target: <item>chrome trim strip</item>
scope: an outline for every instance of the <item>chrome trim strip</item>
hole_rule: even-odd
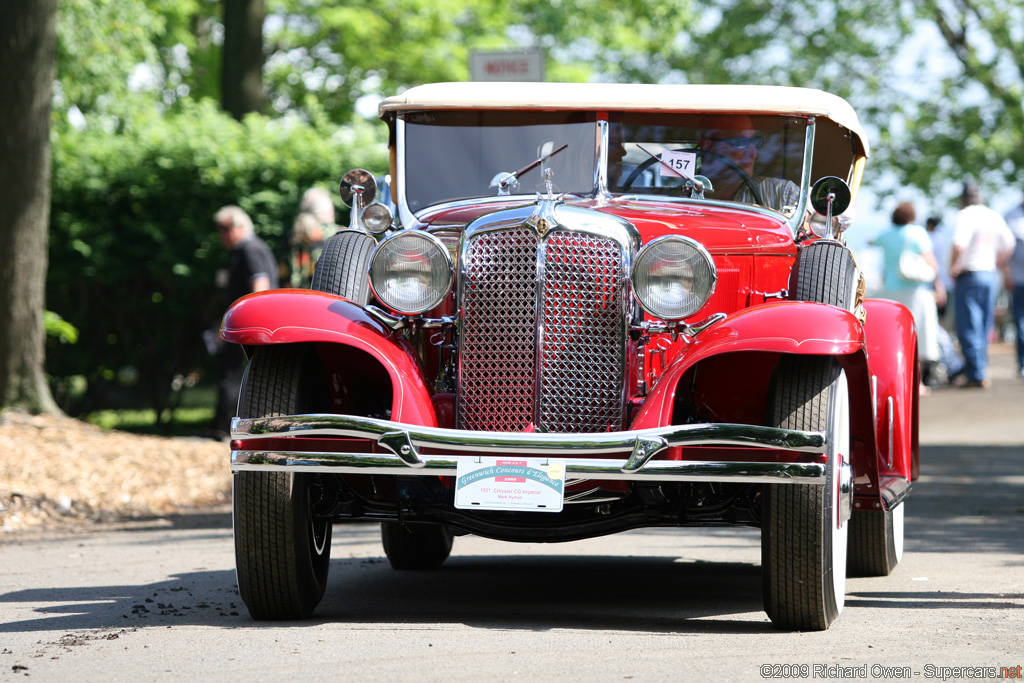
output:
[[[792,235],[796,236],[805,218],[809,201],[809,191],[812,181],[814,143],[816,132],[816,118],[812,116],[807,119],[803,157],[804,164],[800,191],[800,201],[795,213],[787,219]]]
[[[887,397],[887,413],[888,447],[888,466],[892,468],[894,460],[894,455],[893,451],[894,447],[894,400],[892,396]]]
[[[608,166],[610,141],[609,132],[609,122],[605,119],[599,119],[597,122],[600,145],[599,143],[598,158],[596,172],[596,195],[608,199],[612,196],[608,189],[607,164]]]
[[[420,223],[408,205],[406,197],[406,191],[407,175],[405,155],[406,144],[405,140],[406,136],[405,121],[401,116],[396,118],[396,145],[397,153],[396,160],[399,190],[395,198],[399,218],[402,228],[407,229],[419,227]]]

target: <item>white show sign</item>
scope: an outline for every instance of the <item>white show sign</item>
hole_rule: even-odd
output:
[[[459,509],[492,510],[513,510],[547,512],[558,512],[562,510],[564,497],[565,464],[558,460],[500,457],[482,457],[475,461],[460,460],[457,467],[455,507]]]

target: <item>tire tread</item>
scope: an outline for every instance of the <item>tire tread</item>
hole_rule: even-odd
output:
[[[825,630],[838,615],[835,606],[821,605],[822,596],[830,596],[816,559],[824,556],[821,518],[811,512],[824,509],[826,486],[796,485],[769,485],[765,491],[762,539],[765,558],[786,558],[785,562],[764,562],[764,607],[769,617],[777,627],[798,630]],[[823,430],[827,428],[829,388],[839,372],[839,366],[829,357],[782,357],[778,371],[789,380],[773,383],[769,424],[788,429]]]
[[[334,235],[327,240],[316,264],[310,288],[317,291],[326,292],[347,298],[361,305],[366,305],[370,298],[368,275],[369,262],[376,241],[368,235],[352,230],[344,230]]]
[[[803,247],[800,252],[796,271],[796,281],[792,299],[830,304],[852,312],[857,304],[854,284],[857,268],[852,254],[843,244],[827,241],[819,241]]]
[[[253,618],[281,620],[307,618],[322,598],[326,576],[326,562],[329,557],[329,537],[324,558],[318,558],[323,580],[312,580],[302,571],[296,545],[303,542],[298,536],[306,531],[306,519],[297,519],[296,508],[305,506],[307,475],[282,472],[264,472],[242,471],[234,475],[233,509],[237,575],[241,596]],[[302,359],[294,347],[267,346],[257,349],[247,374],[241,412],[242,416],[275,416],[294,412],[299,408]]]

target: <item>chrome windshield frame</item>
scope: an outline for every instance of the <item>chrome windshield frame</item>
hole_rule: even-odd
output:
[[[804,116],[807,122],[804,146],[800,188],[800,199],[796,212],[788,217],[773,209],[762,206],[710,199],[695,199],[665,195],[649,195],[641,193],[611,194],[608,188],[607,170],[609,158],[609,121],[601,116],[596,120],[598,145],[593,192],[582,196],[597,197],[607,200],[647,200],[665,203],[703,203],[733,209],[740,208],[776,218],[782,216],[794,237],[804,222],[809,200],[810,185],[812,181],[813,154],[816,126],[816,116]],[[408,174],[405,151],[407,138],[406,122],[403,115],[397,115],[395,121],[397,151],[396,158],[399,191],[396,204],[401,225],[408,228],[417,228],[425,225],[409,206],[406,193]],[[507,196],[484,196],[473,198],[461,198],[440,202],[421,209],[418,213],[431,213],[447,209],[481,204],[518,202],[531,203],[537,198],[537,193],[521,193]]]

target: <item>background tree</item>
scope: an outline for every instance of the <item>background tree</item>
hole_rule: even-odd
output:
[[[38,0],[34,2],[4,2],[4,19],[0,24],[0,103],[0,173],[0,278],[0,406],[18,406],[34,412],[60,412],[50,394],[44,375],[44,290],[47,260],[47,229],[49,220],[51,159],[49,138],[52,88],[55,74],[56,0]]]
[[[222,55],[221,98],[223,108],[237,120],[241,120],[246,113],[262,112],[264,105],[263,68],[264,64],[263,41],[263,24],[266,16],[264,0],[224,0],[224,39]]]
[[[925,46],[914,64],[917,77],[903,87],[896,101],[905,103],[892,114],[893,125],[883,130],[880,160],[904,182],[933,195],[954,195],[963,176],[970,173],[992,189],[1012,188],[1024,191],[1021,179],[1024,174],[1024,3],[1020,0],[927,0],[914,3],[917,21],[923,28]]]

